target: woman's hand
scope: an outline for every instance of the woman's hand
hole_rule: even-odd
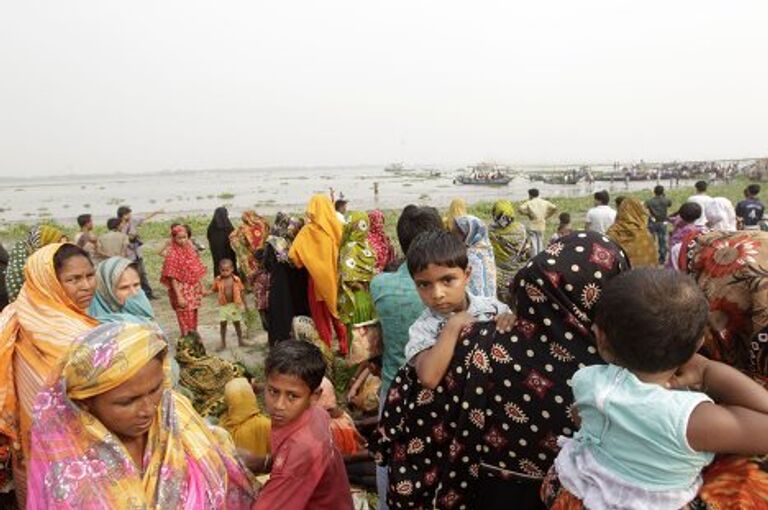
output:
[[[178,296],[177,299],[177,307],[183,309],[184,309],[187,307],[187,303],[185,298],[182,296]]]
[[[670,389],[694,389],[700,391],[704,391],[704,384],[706,368],[710,361],[708,358],[698,354],[694,354],[692,358],[684,364],[680,366],[674,375],[666,382],[666,387]]]
[[[499,315],[496,317],[497,331],[501,333],[510,333],[515,324],[516,320],[516,315],[513,313],[505,313]]]

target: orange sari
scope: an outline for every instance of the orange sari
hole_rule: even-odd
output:
[[[25,458],[29,451],[29,435],[33,402],[39,390],[57,367],[74,340],[97,325],[98,321],[90,317],[73,302],[69,298],[58,280],[53,263],[54,256],[62,244],[56,243],[42,247],[27,259],[25,270],[25,282],[15,302],[8,306],[0,316],[0,435],[8,437],[13,443],[16,459],[23,452]],[[23,486],[16,489],[24,491]]]

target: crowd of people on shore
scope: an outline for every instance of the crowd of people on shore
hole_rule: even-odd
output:
[[[236,228],[223,207],[215,211],[207,232],[214,278],[210,288],[202,283],[207,270],[187,224],[172,225],[160,277],[178,321],[180,341],[158,327],[150,299],[156,298],[143,266],[138,219],[123,205],[107,234],[93,237],[90,217],[77,218],[81,229],[73,244],[55,227],[39,225],[11,249],[4,279],[10,303],[0,315],[0,427],[0,484],[27,508],[354,508],[351,485],[377,486],[380,508],[519,508],[568,510],[586,508],[759,508],[768,505],[768,443],[761,434],[768,426],[768,359],[765,285],[768,235],[760,230],[764,211],[757,184],[748,186],[740,204],[706,194],[706,182],[699,182],[694,195],[674,212],[660,185],[648,201],[618,197],[613,209],[607,192],[597,192],[583,229],[573,227],[569,213],[560,212],[558,228],[548,237],[548,222],[559,210],[534,189],[520,205],[501,199],[492,205],[488,222],[470,213],[464,200],[454,199],[443,216],[434,207],[407,205],[396,220],[397,248],[387,234],[382,211],[347,211],[347,202],[320,193],[310,198],[303,218],[278,213],[273,221],[247,210]],[[206,353],[197,330],[202,295],[217,294],[222,349],[230,321],[243,346],[242,313],[251,298],[269,338],[263,380],[249,381],[237,365]],[[339,363],[358,366],[340,404],[334,383]],[[367,420],[353,421],[347,408],[358,408]]]

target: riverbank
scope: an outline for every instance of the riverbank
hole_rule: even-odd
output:
[[[170,225],[175,222],[188,224],[192,229],[194,239],[207,248],[206,230],[210,219],[209,215],[195,214],[148,222],[141,227],[140,232],[144,244],[143,253],[150,280],[160,298],[153,302],[158,321],[167,333],[177,331],[175,315],[169,305],[165,290],[159,283],[159,278],[162,262],[159,252],[168,240]],[[570,212],[574,229],[583,228],[586,211],[593,206],[592,192],[607,188],[611,195],[611,205],[617,196],[631,196],[643,200],[651,197],[654,183],[650,181],[648,189],[630,191],[622,189],[623,184],[614,184],[613,189],[596,185],[579,197],[549,197],[542,191],[543,196],[556,204],[561,212]],[[260,364],[266,339],[258,319],[254,313],[249,323],[248,334],[250,340],[256,343],[256,347],[241,349],[228,349],[224,356],[243,362],[256,372],[260,371]],[[209,348],[219,344],[217,305],[215,295],[205,297],[200,312],[201,333]],[[749,182],[741,177],[728,184],[716,184],[709,187],[710,195],[727,197],[735,204],[743,198],[743,190]],[[0,241],[8,248],[14,242],[24,237],[32,223],[12,223],[0,227]],[[673,211],[693,193],[692,186],[669,188],[666,194],[673,202]],[[393,209],[384,209],[387,232],[397,247],[395,227],[401,208]],[[469,212],[485,220],[490,220],[491,200],[480,200],[470,204]],[[76,225],[46,221],[55,225],[73,239],[77,230]],[[210,253],[207,249],[201,256],[206,265],[211,269]],[[548,233],[553,232],[558,220],[555,216],[548,222]],[[228,345],[236,345],[236,338],[231,327],[228,336]],[[456,187],[454,196],[462,198],[465,187]],[[210,270],[205,281],[206,286],[210,286],[213,274]],[[302,211],[298,208],[290,212],[301,216]],[[232,220],[235,225],[239,224],[239,219],[233,215]],[[104,227],[96,227],[96,233],[104,232]],[[498,199],[498,194],[495,190],[491,198]]]

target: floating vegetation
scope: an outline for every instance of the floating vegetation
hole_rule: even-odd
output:
[[[105,186],[99,186],[98,190],[99,189],[100,190],[104,190],[105,188]]]
[[[92,206],[88,203],[86,203],[82,205],[82,207],[87,209],[91,207]]]
[[[20,188],[15,189],[16,192],[21,192],[25,190],[21,188]]]
[[[411,187],[414,185],[411,183],[407,182],[402,184],[403,187]]]
[[[120,205],[123,201],[123,199],[119,198],[111,198],[107,201],[107,205]]]
[[[214,195],[212,194],[210,194],[206,196],[206,198],[211,199],[215,198],[214,197]]]
[[[198,195],[197,197],[196,195],[196,200],[202,200],[205,198],[202,196]]]
[[[235,196],[233,193],[229,192],[225,192],[218,195],[217,194],[217,198],[224,200],[226,200],[234,198]]]
[[[62,208],[65,209],[69,209],[70,205],[68,204],[63,204]]]
[[[86,186],[85,185],[81,185],[80,188],[81,189],[86,189]]]
[[[158,201],[155,199],[150,199],[147,201],[151,204],[154,204]]]
[[[426,201],[430,199],[430,196],[427,194],[421,194],[418,200],[421,201]]]

